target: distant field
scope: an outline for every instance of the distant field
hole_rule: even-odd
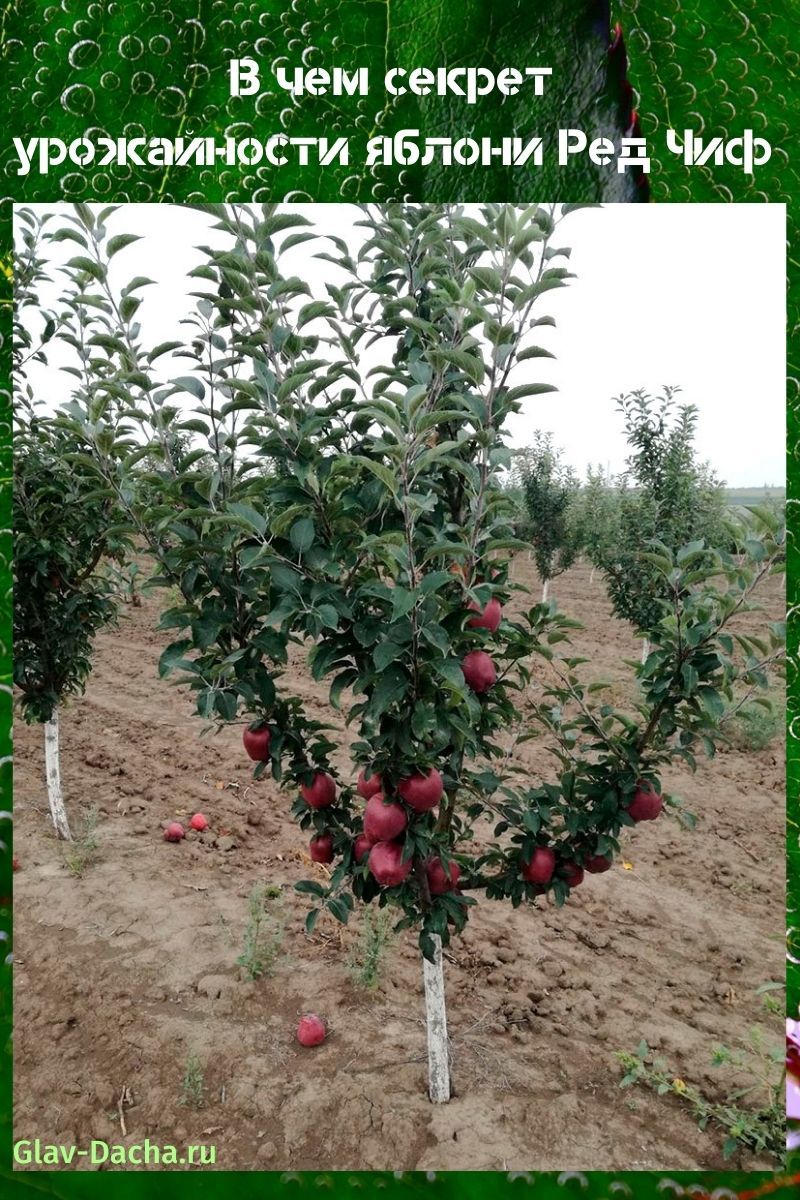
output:
[[[771,487],[764,486],[760,487],[726,488],[725,493],[728,505],[752,505],[762,503],[766,500],[777,501],[781,502],[785,500],[785,487]]]

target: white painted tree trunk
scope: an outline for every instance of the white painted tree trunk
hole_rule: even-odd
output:
[[[62,794],[60,777],[58,712],[55,710],[51,719],[44,724],[46,778],[50,811],[57,837],[63,840],[71,840],[71,834]]]
[[[641,664],[644,664],[650,652],[650,644],[648,639],[644,637],[642,644]]]
[[[429,1095],[432,1102],[442,1103],[450,1100],[450,1073],[441,938],[437,935],[432,935],[435,948],[433,963],[423,957],[423,971],[426,1011],[429,1075]]]
[[[549,591],[549,581],[547,578],[543,583],[541,603],[543,604],[547,602],[548,595]]]
[[[589,583],[592,584],[594,580],[595,571],[595,567],[593,565],[590,571],[590,576]]]

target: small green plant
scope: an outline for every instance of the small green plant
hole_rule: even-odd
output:
[[[778,1015],[785,1013],[785,1001],[777,997],[773,993],[785,990],[785,984],[780,981],[776,981],[770,980],[759,986],[756,990],[756,995],[760,996],[763,1010],[772,1015]]]
[[[64,852],[64,860],[70,873],[77,878],[82,877],[86,868],[91,864],[98,846],[96,831],[99,818],[98,810],[92,806],[86,813],[76,833]]]
[[[203,1107],[205,1089],[203,1069],[196,1051],[192,1048],[187,1056],[183,1077],[181,1083],[181,1091],[180,1104],[196,1109]]]
[[[760,751],[767,748],[782,733],[783,721],[779,708],[765,705],[757,702],[753,702],[742,706],[731,721],[728,731],[734,746],[738,749],[748,751]]]
[[[280,954],[285,932],[285,919],[283,909],[283,895],[280,886],[267,884],[257,884],[251,890],[248,903],[248,916],[244,933],[242,954],[237,958],[237,964],[243,968],[249,980],[253,980],[270,973]]]
[[[222,934],[231,945],[235,944],[236,939],[229,922],[221,911],[217,916],[217,922],[220,928]]]
[[[367,908],[364,912],[358,937],[353,943],[348,960],[348,968],[354,983],[365,990],[372,991],[378,986],[392,942],[392,917],[388,910]]]
[[[765,1046],[763,1030],[755,1027],[740,1047],[733,1049],[723,1046],[713,1047],[712,1066],[733,1066],[750,1077],[752,1082],[733,1090],[721,1101],[711,1100],[696,1086],[683,1080],[642,1040],[634,1053],[619,1051],[617,1056],[625,1071],[620,1087],[644,1084],[660,1095],[673,1095],[690,1107],[702,1131],[712,1124],[724,1131],[723,1156],[727,1160],[739,1149],[770,1156],[782,1165],[785,1153],[784,1053],[781,1045]],[[741,1103],[748,1096],[752,1104],[744,1108]]]

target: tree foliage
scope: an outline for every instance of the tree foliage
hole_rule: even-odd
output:
[[[83,439],[74,437],[69,426],[49,415],[27,381],[28,363],[47,361],[47,345],[55,336],[70,348],[78,365],[68,368],[77,379],[74,404],[88,404],[99,367],[88,332],[87,300],[77,283],[67,287],[56,308],[43,310],[38,302],[39,289],[49,277],[45,251],[48,217],[38,218],[29,210],[21,210],[18,286],[15,290],[14,350],[15,382],[13,497],[14,527],[14,682],[20,693],[21,710],[26,720],[46,723],[66,696],[82,692],[91,669],[92,644],[97,631],[116,617],[117,605],[109,576],[101,568],[110,559],[124,560],[130,545],[116,493],[107,483],[101,466],[114,439],[101,419],[92,428],[92,454],[86,454]]]
[[[570,568],[580,551],[580,527],[576,519],[579,481],[572,467],[564,462],[561,451],[554,446],[552,433],[537,431],[530,446],[514,454],[514,476],[520,488],[527,516],[522,536],[532,543],[538,574],[545,583]]]
[[[593,531],[587,519],[588,549],[594,564],[604,572],[614,613],[648,635],[653,633],[659,622],[668,593],[663,577],[645,551],[654,539],[675,550],[700,538],[708,547],[733,546],[733,536],[728,532],[723,491],[710,466],[697,459],[695,444],[697,409],[690,405],[676,405],[677,388],[665,387],[657,398],[642,390],[618,397],[617,406],[622,415],[630,452],[625,472],[608,485],[612,491],[602,497],[602,481],[596,476],[590,480],[590,497],[599,523]]]

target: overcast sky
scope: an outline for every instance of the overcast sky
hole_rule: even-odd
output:
[[[733,486],[784,485],[785,474],[785,208],[779,204],[606,205],[573,213],[562,225],[560,243],[572,246],[570,287],[547,294],[539,311],[553,314],[558,327],[537,329],[536,341],[554,352],[556,360],[534,359],[520,368],[514,382],[525,382],[525,366],[533,380],[557,384],[559,392],[527,399],[510,425],[512,445],[525,446],[536,429],[551,430],[569,462],[582,473],[589,462],[619,471],[627,451],[613,396],[642,387],[654,393],[664,384],[680,385],[683,399],[699,409],[698,451],[713,464],[719,476]],[[186,275],[202,258],[193,247],[212,240],[209,217],[193,210],[163,205],[127,205],[112,218],[109,231],[142,233],[145,239],[120,253],[114,263],[121,284],[136,273],[155,278],[160,286],[145,289],[141,314],[145,345],[183,336],[179,320],[192,309],[188,293],[198,284]],[[358,211],[349,205],[296,206],[320,228],[351,240]],[[313,292],[322,294],[332,268],[311,257],[318,247],[309,242],[288,252],[285,266],[308,281]],[[54,404],[69,396],[70,375],[40,368],[30,375],[37,392]],[[63,260],[79,249],[67,242],[51,248]],[[62,206],[36,205],[42,213]]]

